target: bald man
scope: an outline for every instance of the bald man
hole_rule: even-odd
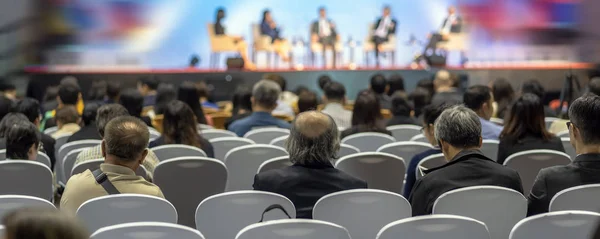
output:
[[[436,73],[434,81],[434,85],[436,93],[433,97],[431,104],[438,106],[444,103],[453,105],[454,104],[461,104],[463,101],[463,94],[459,92],[457,88],[455,87],[456,83],[452,76],[447,70],[441,70]]]
[[[286,196],[295,204],[297,218],[312,219],[312,209],[317,200],[328,194],[345,190],[367,188],[367,183],[351,176],[334,168],[332,163],[340,147],[340,141],[337,126],[331,117],[325,114],[314,111],[308,111],[298,115],[292,125],[291,132],[286,145],[292,166],[280,169],[267,171],[256,175],[253,186],[255,190],[277,193]]]

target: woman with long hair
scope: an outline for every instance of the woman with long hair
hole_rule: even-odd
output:
[[[172,101],[177,99],[177,92],[175,88],[172,84],[160,84],[157,89],[156,100],[154,107],[154,113],[157,115],[162,115],[168,103]]]
[[[342,138],[353,134],[365,132],[377,132],[391,135],[391,132],[385,129],[385,123],[382,116],[380,103],[376,95],[371,90],[364,90],[359,92],[355,101],[351,123],[352,127],[343,131],[340,138]]]
[[[509,107],[512,103],[514,99],[514,90],[510,83],[506,79],[500,78],[492,82],[491,86],[494,99],[494,107],[495,111],[494,116],[501,119],[504,119]]]
[[[528,150],[539,149],[546,149],[564,152],[565,151],[560,138],[548,132],[545,125],[544,116],[544,108],[541,99],[537,96],[530,93],[526,93],[516,100],[509,109],[504,128],[500,135],[500,141],[497,158],[498,163],[503,164],[506,159],[512,154]]]
[[[224,125],[227,130],[230,124],[237,120],[242,119],[252,114],[252,104],[251,100],[252,96],[252,92],[250,88],[246,86],[240,86],[235,90],[232,100],[232,107],[233,105],[232,113],[232,117],[226,120]]]
[[[190,107],[185,103],[180,101],[173,101],[168,104],[163,116],[164,116],[163,123],[163,131],[160,137],[150,143],[150,148],[163,145],[176,144],[182,144],[196,147],[201,149],[206,153],[208,157],[214,157],[214,153],[213,148],[209,141],[205,139],[199,134],[194,113]]]
[[[289,58],[288,54],[290,51],[290,44],[284,39],[280,35],[280,29],[274,20],[270,11],[271,10],[264,10],[262,16],[261,24],[260,26],[261,34],[271,37],[273,47],[275,51],[280,57],[284,62],[288,62]]]
[[[227,35],[225,26],[223,26],[223,20],[226,16],[225,9],[219,8],[216,13],[216,17],[214,25],[214,34],[218,37],[223,41],[229,41],[236,46],[239,54],[244,61],[244,67],[249,70],[253,70],[257,68],[247,55],[248,49],[247,44],[244,39],[240,36],[231,35]]]
[[[183,102],[187,104],[191,108],[193,112],[196,117],[197,123],[201,124],[205,124],[212,125],[212,120],[205,116],[203,109],[200,102],[200,97],[198,93],[197,89],[194,83],[190,82],[184,82],[179,86],[178,93],[178,100]]]

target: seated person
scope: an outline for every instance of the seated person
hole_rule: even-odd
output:
[[[312,218],[312,209],[315,203],[322,197],[331,193],[345,190],[367,188],[367,183],[351,176],[333,167],[332,161],[335,157],[340,146],[337,127],[332,119],[326,115],[315,111],[310,111],[299,114],[293,124],[287,146],[292,166],[260,173],[255,176],[253,186],[255,190],[265,191],[280,194],[290,199],[295,205],[297,218]]]
[[[409,199],[412,206],[413,216],[431,214],[434,204],[438,197],[447,192],[456,189],[472,186],[488,185],[504,187],[523,193],[522,185],[519,175],[515,170],[505,167],[486,157],[480,150],[482,143],[480,120],[475,112],[463,106],[455,106],[444,111],[435,122],[435,137],[448,163],[425,171],[426,175],[415,183],[413,190]]]
[[[459,104],[463,102],[463,95],[455,86],[455,81],[452,76],[447,70],[441,70],[436,73],[435,78],[433,82],[435,90],[435,93],[431,99],[431,104],[440,105],[444,103],[451,104]]]
[[[0,122],[0,149],[6,149],[6,137],[8,133],[8,132],[12,126],[20,122],[24,122],[28,121],[26,116],[20,113],[8,113]]]
[[[396,21],[391,15],[391,10],[390,6],[384,6],[383,13],[382,17],[378,18],[372,30],[373,32],[371,41],[374,43],[376,62],[377,66],[379,66],[379,54],[382,50],[381,48],[382,44],[388,42],[390,35],[395,34],[396,30]]]
[[[188,105],[194,114],[197,124],[213,125],[212,118],[205,114],[200,102],[200,97],[197,89],[195,84],[191,82],[187,81],[179,85],[177,96],[178,100]]]
[[[270,10],[266,10],[263,12],[263,16],[260,27],[261,31],[261,35],[266,35],[272,38],[272,43],[274,50],[284,62],[288,62],[290,60],[288,54],[290,51],[290,45],[286,40],[281,37],[280,33],[280,29],[277,25],[272,17]]]
[[[166,109],[166,105],[172,101],[177,99],[177,91],[173,85],[171,84],[160,84],[157,90],[156,101],[154,108],[152,113],[153,117],[157,115],[162,115]]]
[[[37,129],[35,125],[28,121],[21,121],[11,126],[8,130],[6,136],[6,159],[17,160],[36,160],[37,155],[41,137],[39,130]]]
[[[391,132],[385,129],[385,123],[381,111],[380,104],[375,94],[368,90],[364,90],[359,92],[354,104],[353,114],[352,115],[352,127],[341,132],[340,138],[342,139],[350,135],[366,132],[375,132],[387,134],[391,136]]]
[[[93,172],[89,170],[82,173],[71,176],[65,188],[60,204],[60,209],[74,214],[81,205],[88,200],[111,194],[102,185],[104,179],[113,185],[119,193],[130,193],[154,196],[164,198],[164,196],[159,187],[147,181],[143,177],[135,175],[135,172],[143,163],[148,153],[147,147],[149,139],[149,133],[148,128],[142,121],[137,118],[129,116],[123,116],[112,119],[106,126],[104,134],[104,139],[101,145],[102,155],[105,161],[100,165],[100,169]],[[103,178],[100,174],[107,175]]]
[[[82,115],[84,107],[83,99],[80,88],[75,79],[68,78],[63,80],[59,86],[56,98],[57,103],[57,107],[45,113],[43,119],[41,123],[41,128],[46,129],[52,127],[57,126],[57,123],[55,117],[57,113],[57,110],[67,106],[71,106],[76,107],[78,115]]]
[[[482,135],[483,139],[489,139],[498,140],[499,136],[503,129],[502,127],[494,123],[489,121],[491,119],[493,112],[493,104],[494,100],[489,87],[481,85],[476,85],[468,88],[464,95],[464,102],[465,106],[476,112],[479,117],[480,122],[482,130]]]
[[[154,106],[156,103],[157,93],[157,89],[159,85],[159,83],[157,79],[153,77],[142,77],[138,82],[138,90],[140,93],[144,98],[143,103],[143,107]]]
[[[254,70],[257,68],[254,64],[250,59],[247,54],[248,50],[247,44],[241,36],[227,35],[226,33],[226,29],[222,22],[226,16],[224,8],[217,9],[216,20],[214,24],[214,32],[216,36],[220,38],[220,40],[225,41],[230,41],[227,43],[235,45],[240,55],[244,62],[244,68],[250,70]]]
[[[42,119],[40,112],[40,105],[38,101],[34,99],[30,98],[26,98],[21,100],[17,103],[13,109],[14,112],[22,113],[28,118],[29,122],[33,123],[39,129]],[[48,135],[41,132],[41,141],[42,145],[40,151],[46,153],[49,158],[51,162],[51,169],[55,168],[54,167],[55,159],[55,139]]]
[[[56,121],[58,130],[51,135],[55,139],[61,136],[66,135],[71,135],[80,130],[80,117],[76,110],[75,106],[66,106],[57,110],[56,115]]]
[[[311,24],[311,43],[321,43],[322,47],[323,62],[326,63],[326,49],[332,49],[333,63],[334,69],[336,66],[336,62],[337,58],[335,52],[340,49],[335,49],[336,45],[340,38],[336,30],[336,26],[332,20],[327,18],[327,13],[325,7],[319,7],[319,18]]]
[[[406,98],[406,95],[402,92],[398,92],[392,96],[392,106],[391,110],[393,117],[387,121],[387,126],[400,125],[418,125],[417,121],[412,117],[414,113]]]
[[[352,112],[344,108],[344,106],[346,103],[346,90],[343,84],[336,82],[329,82],[324,88],[324,97],[323,95],[325,106],[321,112],[326,114],[332,117],[338,128],[346,129],[351,127],[352,116]]]
[[[526,93],[531,93],[537,95],[542,101],[543,102],[545,98],[545,90],[544,88],[539,81],[535,80],[528,80],[523,83],[521,87],[521,95],[525,94]],[[545,117],[555,117],[557,116],[555,111],[551,109],[548,105],[544,105],[544,111]]]
[[[295,112],[294,112],[293,108],[297,103],[298,99],[298,95],[292,92],[286,90],[286,86],[287,84],[285,78],[278,74],[266,74],[262,77],[264,79],[273,81],[279,85],[281,90],[281,93],[277,102],[277,107],[273,110],[272,114],[277,115],[295,116]]]
[[[310,91],[305,91],[300,94],[298,100],[298,107],[299,113],[305,112],[308,111],[317,110],[318,104],[318,102],[317,97],[315,93]]]
[[[242,119],[252,114],[252,90],[245,86],[239,86],[234,93],[232,101],[232,114],[231,118],[227,119],[224,124],[224,128],[228,129],[232,122],[237,120]]]
[[[143,121],[147,126],[152,127],[152,120],[147,116],[142,116],[144,100],[144,98],[138,91],[131,89],[125,91],[120,94],[119,103],[128,110],[130,116],[136,117]]]
[[[204,81],[200,81],[195,83],[196,88],[198,96],[199,96],[201,104],[202,107],[211,109],[218,110],[220,109],[218,105],[210,101],[209,100],[209,91],[207,85]]]
[[[196,147],[203,150],[208,157],[214,157],[214,151],[212,146],[209,141],[203,138],[198,132],[197,125],[195,122],[195,117],[192,111],[188,105],[180,101],[172,101],[168,106],[166,111],[164,112],[163,129],[162,135],[158,138],[151,142],[149,147],[151,148],[163,145],[174,144],[182,144]]]
[[[69,137],[67,142],[71,142],[83,140],[102,140],[102,137],[98,134],[98,130],[96,126],[96,118],[98,109],[100,105],[96,103],[89,103],[85,106],[82,118],[84,126],[78,131]]]
[[[390,109],[391,107],[391,100],[390,96],[387,95],[387,91],[389,90],[388,82],[384,76],[380,74],[375,74],[377,75],[372,76],[370,80],[370,88],[376,95],[381,105],[382,110],[383,109]]]

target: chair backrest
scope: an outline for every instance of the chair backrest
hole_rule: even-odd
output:
[[[357,148],[353,146],[345,144],[340,144],[340,148],[338,152],[337,157],[338,159],[343,157],[361,152],[360,149]]]
[[[202,239],[206,238],[198,231],[187,227],[175,224],[160,222],[135,222],[133,223],[127,223],[103,228],[98,230],[91,235],[90,239],[110,239],[141,238],[164,239]]]
[[[72,169],[70,174],[71,176],[74,175],[85,172],[85,171],[89,169],[92,172],[100,167],[100,164],[104,163],[104,159],[93,159],[95,160],[91,160],[80,163],[75,165]]]
[[[399,220],[411,217],[412,213],[411,206],[405,198],[398,194],[380,190],[368,189],[357,189],[338,192],[327,195],[318,200],[313,209],[313,219],[330,222],[345,227],[349,232],[352,238],[375,238],[381,228],[390,223]]]
[[[569,130],[567,130],[559,132],[555,135],[558,137],[567,137],[568,139],[569,135]]]
[[[46,154],[42,152],[38,152],[35,161],[38,162],[39,162],[45,165],[49,168],[51,168],[51,163],[50,159]],[[6,160],[6,149],[2,149],[4,150],[0,150],[0,160]]]
[[[391,223],[381,229],[376,239],[397,239],[399,234],[404,238],[433,238],[456,239],[463,239],[467,238],[472,239],[490,239],[485,223],[470,218],[452,215],[429,215],[427,216],[421,216],[404,219]]]
[[[576,158],[577,154],[574,147],[573,146],[570,142],[570,137],[562,137],[561,139],[563,146],[564,150],[565,148],[565,153],[569,155],[571,159],[572,160],[574,160]]]
[[[545,121],[546,129],[550,129],[550,128],[552,124],[553,123],[558,120],[560,120],[559,118],[551,117],[545,117]]]
[[[65,156],[67,152],[63,153],[63,155],[60,154],[62,147],[65,145],[72,134],[68,133],[69,134],[62,134],[55,138],[55,156],[57,159],[61,158]],[[75,142],[70,142],[73,143]],[[91,146],[86,146],[89,147]]]
[[[238,136],[234,133],[230,131],[219,129],[207,129],[203,130],[200,130],[200,133],[202,137],[208,140],[213,139],[227,137],[236,137]]]
[[[385,153],[371,152],[367,152],[347,156],[340,159],[334,164],[336,168],[362,180],[366,181],[370,188],[384,190],[400,194],[402,193],[403,183],[406,167],[403,159],[394,155]]]
[[[259,167],[257,174],[260,173],[265,172],[270,170],[284,168],[292,165],[294,164],[290,161],[289,156],[280,156],[282,157],[278,157],[270,159],[262,163]]]
[[[73,150],[68,153],[64,158],[60,167],[61,169],[60,171],[59,182],[66,184],[68,181],[71,175],[71,173],[77,159],[77,156],[83,151],[87,149],[88,148],[78,148],[80,149]]]
[[[161,133],[157,131],[158,130],[152,128],[152,130],[149,130],[149,141],[153,141],[160,137],[161,135]]]
[[[166,160],[161,162],[156,166],[153,179],[155,184],[160,187],[166,199],[174,205],[178,213],[178,223],[190,227],[194,227],[194,211],[200,202],[210,196],[224,192],[228,176],[228,172],[223,162],[212,158],[192,157],[183,157]]]
[[[262,34],[261,33],[260,24],[253,23],[252,25],[251,23],[251,28],[252,34],[254,41],[256,41],[260,38]]]
[[[229,173],[229,179],[227,182],[227,191],[244,190],[251,190],[254,176],[262,163],[270,159],[287,155],[287,152],[281,148],[276,146],[261,144],[251,145],[238,147],[228,152],[225,158],[225,164]]]
[[[491,239],[507,239],[513,227],[521,220],[526,217],[527,207],[527,199],[519,192],[506,188],[494,186],[474,186],[450,191],[443,194],[435,201],[433,208],[433,214],[446,214],[463,216],[475,219],[485,223],[489,231]]]
[[[512,230],[508,239],[527,239],[536,238],[553,239],[576,238],[592,238],[597,227],[598,222],[600,219],[600,214],[595,212],[579,211],[562,211],[558,212],[552,212],[529,217],[520,221]]]
[[[417,134],[419,135],[416,135],[409,140],[411,141],[420,142],[429,143],[428,139],[422,134]]]
[[[61,167],[62,167],[65,157],[72,151],[79,149],[93,147],[101,144],[103,142],[100,140],[79,140],[81,141],[76,141],[63,144],[56,153],[56,160],[57,160],[55,168],[56,173],[58,174],[61,181],[65,179],[63,173],[67,174],[71,171],[65,172],[63,172]]]
[[[247,226],[258,222],[266,208],[275,204],[281,205],[293,219],[296,214],[294,205],[290,200],[283,196],[275,193],[256,191],[237,191],[224,193],[212,196],[206,199],[199,204],[195,212],[196,218],[196,228],[204,234],[208,238],[234,238],[238,232]],[[277,209],[269,212],[265,213],[265,221],[281,219],[289,219],[281,210]]]
[[[53,178],[52,171],[45,165],[39,162],[24,160],[13,160],[7,161],[0,161],[0,195],[24,195],[36,197],[51,201],[53,198]]]
[[[493,161],[497,161],[497,157],[498,151],[499,141],[497,140],[496,140],[487,139],[483,140],[481,149],[480,149],[485,156],[493,160]]]
[[[162,161],[174,158],[183,157],[207,157],[206,153],[202,149],[192,146],[180,144],[171,144],[169,145],[164,145],[152,148],[152,150],[159,160]]]
[[[17,209],[24,208],[44,208],[51,209],[56,207],[51,202],[46,199],[36,197],[20,195],[0,195],[0,218],[4,218],[7,214]]]
[[[413,137],[416,135],[421,134],[421,126],[411,125],[393,125],[395,126],[390,126],[386,128],[388,131],[392,132],[392,136],[399,142],[404,141],[408,141]]]
[[[158,222],[177,223],[177,212],[172,204],[168,201],[159,197],[135,194],[118,194],[99,197],[84,202],[77,210],[77,216],[84,224],[91,233],[101,228],[125,223],[136,222]]]
[[[242,146],[253,145],[254,143],[255,142],[249,139],[236,137],[224,137],[222,138],[218,138],[209,140],[213,147],[214,153],[215,158],[224,161],[225,159],[226,154],[233,149]]]
[[[405,160],[406,165],[410,165],[410,163],[414,156],[418,154],[428,150],[433,149],[433,147],[428,143],[409,141],[402,142],[397,142],[384,145],[377,149],[377,152],[388,153],[400,157]]]
[[[52,127],[50,127],[45,129],[43,132],[44,134],[49,135],[53,134],[54,132],[58,131],[58,127],[56,126]]]
[[[386,134],[381,133],[369,132],[364,133],[360,133],[351,135],[346,137],[342,139],[341,143],[346,144],[353,146],[357,148],[362,152],[375,152],[380,147],[387,144],[395,142],[395,138]]]
[[[416,178],[419,179],[424,176],[422,173],[423,170],[429,169],[441,166],[447,163],[447,162],[442,152],[438,154],[431,155],[427,157],[426,157],[419,162],[417,166],[416,175],[417,173]]]
[[[525,194],[527,196],[531,190],[535,179],[541,169],[559,165],[565,165],[570,163],[571,161],[570,157],[566,154],[562,152],[550,150],[530,150],[513,154],[508,157],[504,163],[508,167],[514,169],[519,173]]]
[[[596,212],[600,213],[600,203],[597,198],[600,198],[600,184],[590,184],[588,185],[583,185],[570,188],[561,191],[554,196],[551,201],[549,207],[549,212],[559,211],[574,210],[578,210]]]
[[[197,127],[198,130],[201,130],[214,129],[214,127],[210,125],[206,124],[198,124]]]
[[[491,117],[489,121],[498,125],[503,126],[504,124],[504,120],[499,118],[497,118]]]
[[[280,147],[285,148],[285,143],[289,135],[286,135],[275,138],[268,144]]]
[[[5,160],[6,158],[6,149],[2,149],[1,151],[0,149],[0,160]]]
[[[244,135],[244,138],[252,139],[255,143],[260,144],[268,144],[274,139],[283,136],[287,136],[291,133],[288,129],[274,128],[261,128],[257,129],[254,129],[248,132]]]
[[[291,239],[342,239],[350,239],[351,237],[346,229],[338,225],[332,223],[315,220],[299,219],[285,219],[283,220],[271,221],[263,223],[259,223],[248,226],[240,231],[235,238],[238,239],[264,239],[268,238]]]

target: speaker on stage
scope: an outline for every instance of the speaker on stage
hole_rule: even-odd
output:
[[[231,57],[226,60],[227,69],[230,70],[240,70],[244,68],[244,60],[240,57]]]

